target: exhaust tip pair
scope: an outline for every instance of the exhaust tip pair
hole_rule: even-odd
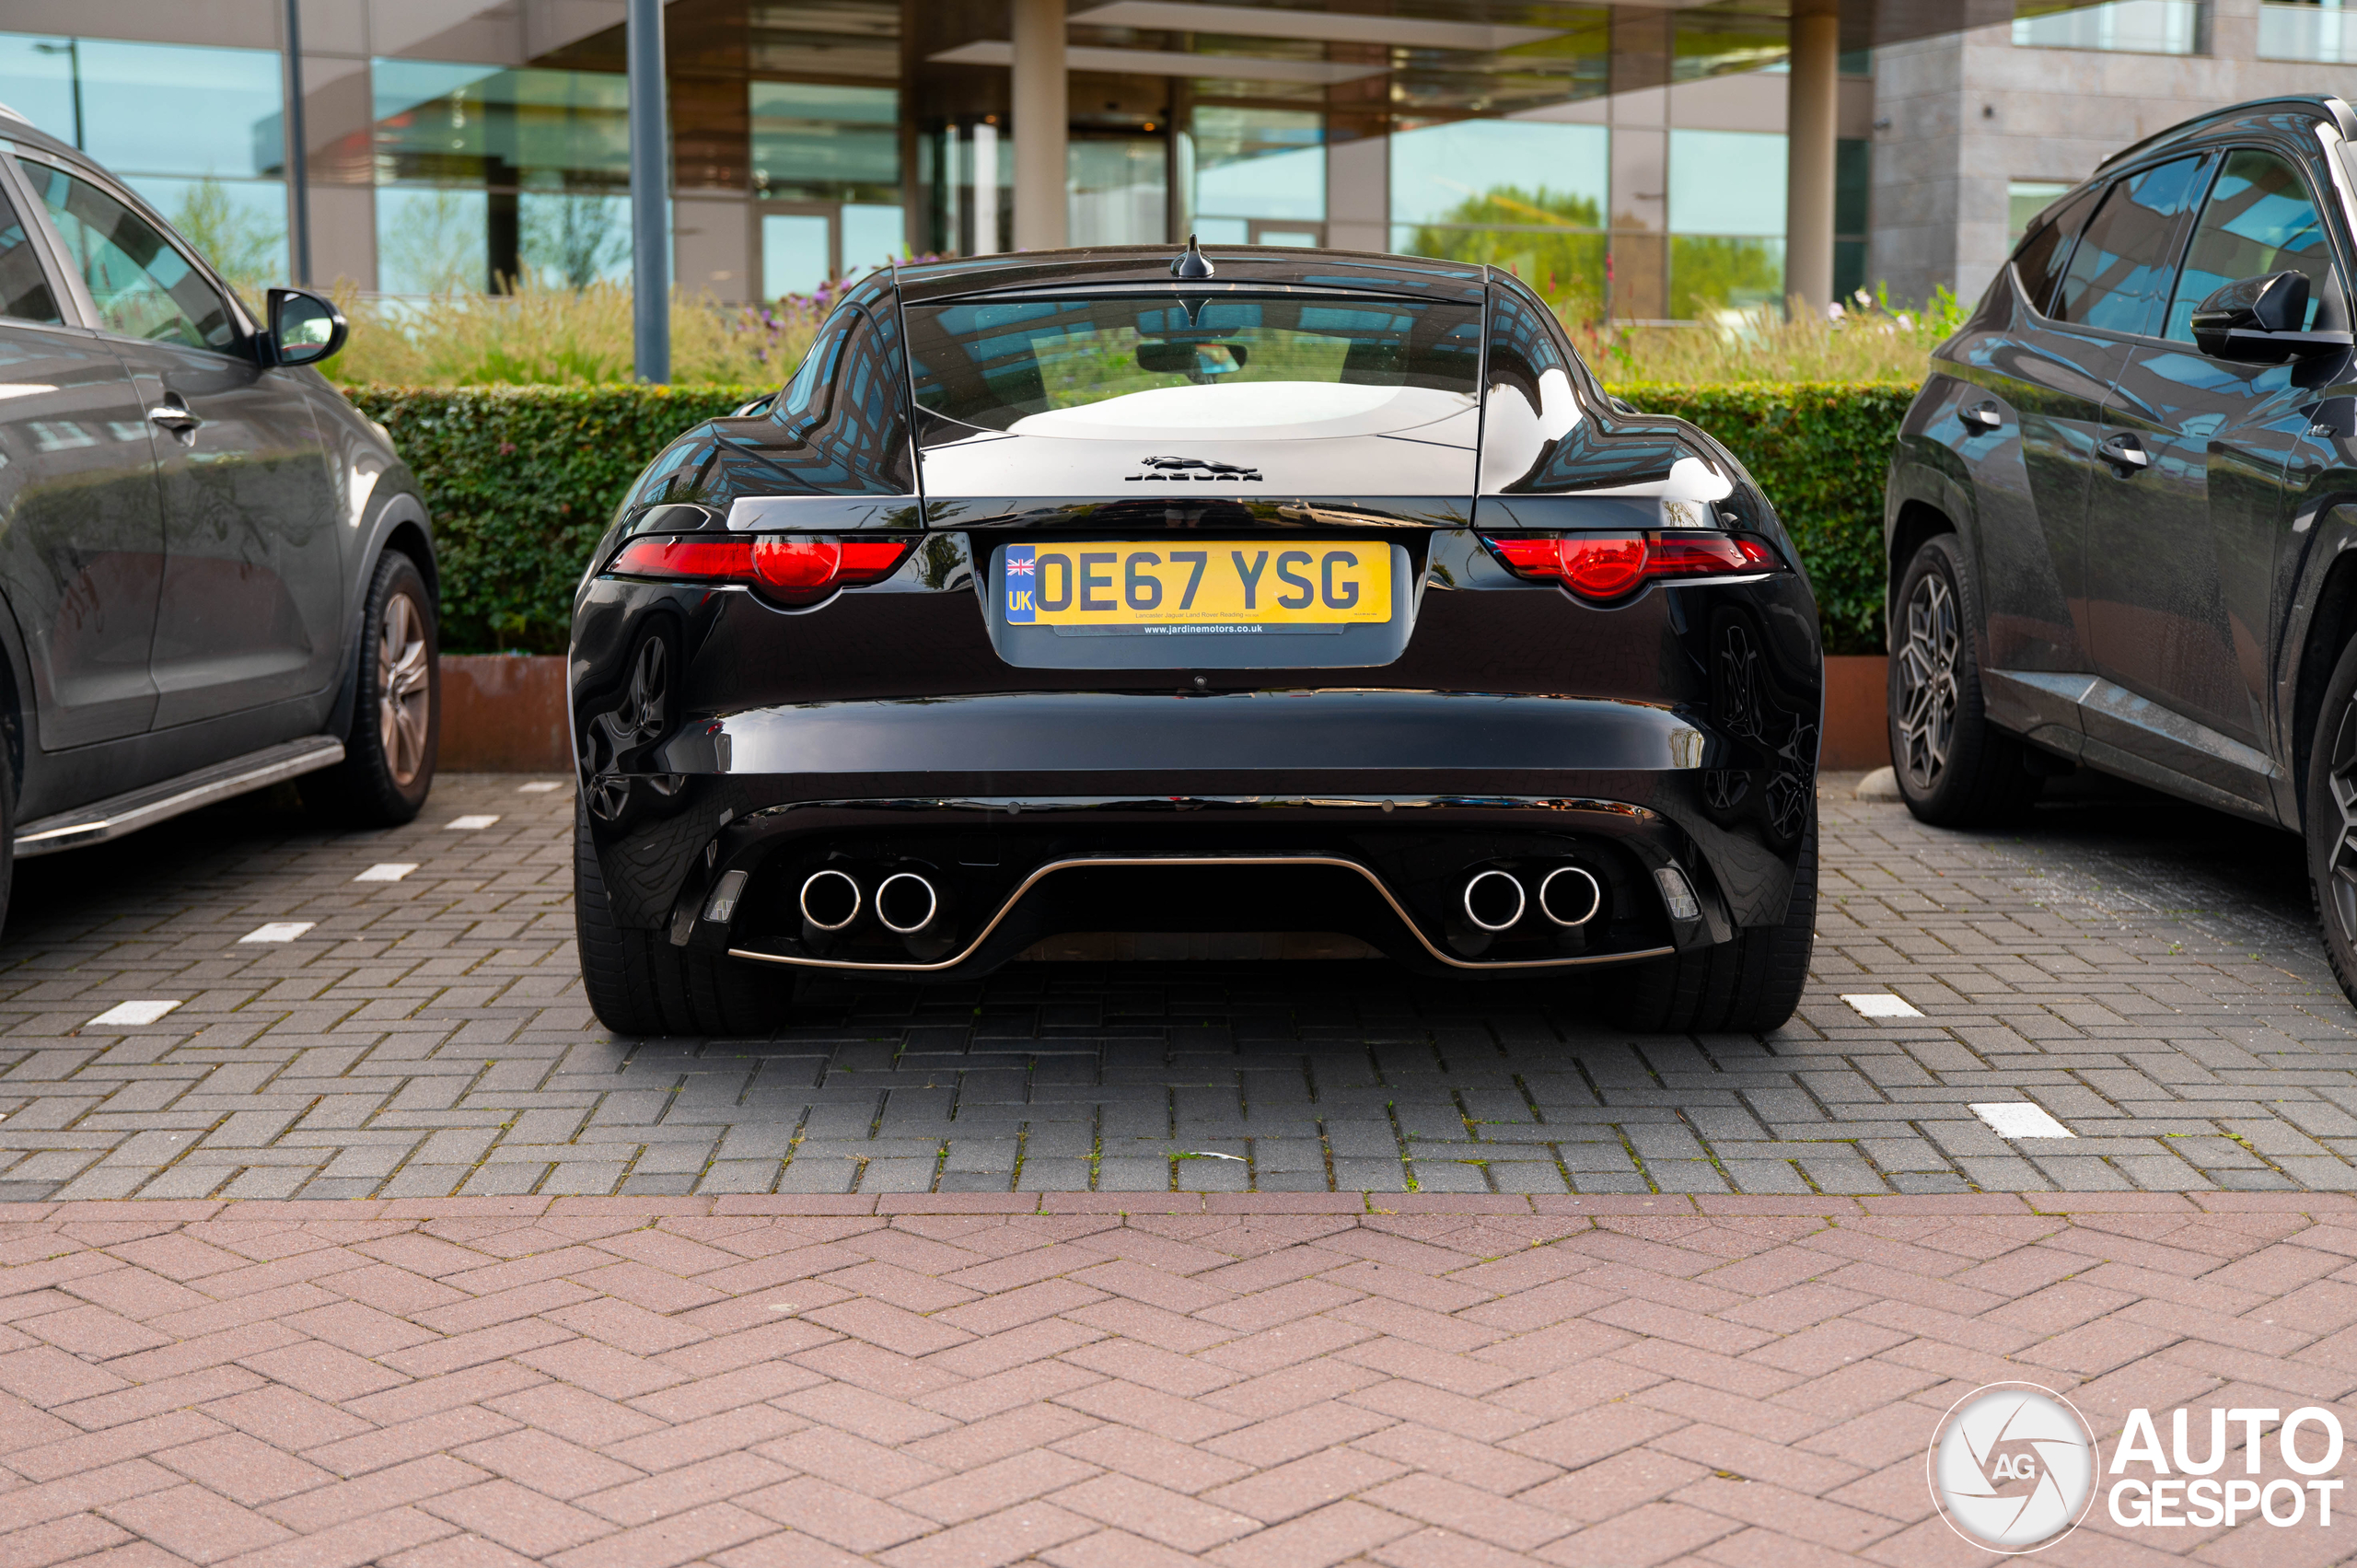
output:
[[[1466,917],[1477,929],[1493,934],[1506,931],[1522,922],[1531,900],[1520,877],[1494,866],[1476,873],[1467,879],[1461,898]],[[1582,867],[1565,865],[1550,870],[1540,881],[1535,900],[1543,917],[1558,927],[1575,928],[1592,919],[1602,906],[1602,889],[1596,877]]]
[[[903,936],[920,933],[933,923],[941,911],[940,894],[929,878],[916,873],[903,871],[888,876],[875,888],[874,905],[878,922],[890,931]],[[815,930],[830,933],[842,931],[855,923],[866,902],[862,887],[852,873],[828,866],[807,876],[800,889],[799,905],[803,917]]]

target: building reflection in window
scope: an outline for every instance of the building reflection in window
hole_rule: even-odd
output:
[[[1701,319],[1713,308],[1739,309],[1783,302],[1787,138],[1777,134],[1675,129],[1669,133],[1668,224],[1671,235],[1669,316],[1682,319]]]
[[[282,134],[283,100],[280,56],[274,52],[0,32],[0,99],[50,135],[87,151],[157,209],[216,269],[249,294],[286,275],[286,225]]]
[[[749,84],[752,180],[759,210],[761,293],[767,298],[808,294],[831,277],[860,274],[904,252],[906,246],[898,120],[900,96],[896,88],[757,80]]]
[[[630,269],[626,84],[620,74],[540,69],[512,70],[479,64],[379,58],[372,63],[379,286],[386,293],[428,295],[464,289],[505,290],[524,276],[569,287],[627,277]]]
[[[1529,120],[1468,120],[1395,131],[1390,145],[1390,211],[1394,250],[1497,265],[1515,274],[1562,312],[1576,319],[1601,315],[1606,291],[1606,217],[1610,175],[1610,134],[1604,126]]]
[[[1186,148],[1192,161],[1192,228],[1204,243],[1309,245],[1321,244],[1326,215],[1327,179],[1323,117],[1317,112],[1271,108],[1204,104],[1194,107]]]

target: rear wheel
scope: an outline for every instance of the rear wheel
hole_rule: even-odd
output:
[[[2007,820],[2022,813],[2037,796],[2044,781],[2029,771],[2024,744],[1996,728],[1986,720],[1976,642],[1980,609],[1955,535],[1936,535],[1921,546],[1900,582],[1888,669],[1888,718],[1894,770],[1901,795],[1917,819],[1934,825],[1960,827]]]
[[[1629,982],[1621,990],[1617,1014],[1624,1026],[1645,1032],[1763,1032],[1782,1027],[1794,1012],[1805,983],[1813,945],[1817,878],[1817,830],[1813,809],[1795,865],[1791,901],[1784,919],[1777,924],[1740,929],[1732,941],[1653,961],[1628,971]]]
[[[576,804],[575,897],[578,957],[587,998],[596,1015],[614,1033],[626,1036],[690,1035],[765,1038],[790,1021],[793,995],[792,977],[745,961],[677,947],[663,932],[624,927],[614,921],[585,809]]]
[[[356,700],[343,762],[300,782],[306,805],[336,820],[356,826],[395,826],[413,819],[431,791],[438,740],[438,681],[437,627],[431,596],[413,560],[389,550],[379,560],[364,610]]]
[[[2325,948],[2336,978],[2346,995],[2357,1002],[2357,641],[2342,652],[2328,683],[2307,771],[2305,819],[2310,877],[2320,918]]]
[[[0,928],[5,926],[13,883],[14,860],[13,842],[16,826],[16,783],[4,753],[0,753]]]

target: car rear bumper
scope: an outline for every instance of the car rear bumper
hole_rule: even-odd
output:
[[[987,970],[1044,936],[1073,931],[1319,931],[1350,934],[1425,970],[1573,968],[1707,945],[1784,915],[1815,758],[1768,755],[1678,708],[1625,701],[1427,691],[1316,690],[1212,695],[1077,692],[800,703],[694,721],[648,755],[646,771],[592,789],[593,829],[618,918],[691,944],[789,965],[953,977]],[[829,865],[850,872],[870,897],[887,875],[915,869],[950,906],[932,931],[899,937],[868,917],[852,933],[808,928],[795,903],[802,881]],[[1533,896],[1550,870],[1574,866],[1599,883],[1602,913],[1574,928],[1537,918],[1494,937],[1461,918],[1464,879],[1491,866],[1506,868]],[[1672,870],[1697,896],[1693,919],[1672,918],[1658,877]],[[710,919],[713,894],[730,872],[743,872],[729,919]]]

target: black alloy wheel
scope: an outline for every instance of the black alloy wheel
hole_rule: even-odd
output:
[[[2336,979],[2346,995],[2357,1003],[2357,641],[2342,652],[2328,684],[2305,780],[2305,825],[2311,883],[2321,921],[2325,948]]]
[[[438,744],[438,631],[432,598],[417,564],[405,554],[389,550],[377,563],[363,613],[356,699],[343,763],[300,781],[306,803],[324,815],[352,826],[395,826],[412,820],[432,788]]]
[[[2025,745],[1990,725],[1985,715],[1976,640],[1980,610],[1955,535],[1931,538],[1919,549],[1899,584],[1888,669],[1888,727],[1893,766],[1903,799],[1918,819],[1933,825],[1961,827],[2011,819],[2034,801],[2044,781],[2029,771]]]

